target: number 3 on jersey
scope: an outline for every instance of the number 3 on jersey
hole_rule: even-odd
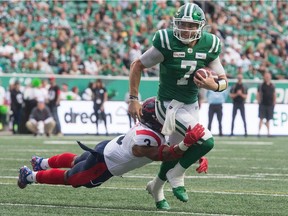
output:
[[[186,85],[188,84],[188,80],[190,76],[194,71],[195,70],[197,65],[197,61],[182,60],[181,63],[181,69],[187,69],[185,68],[190,67],[190,70],[186,73],[185,74],[182,78],[177,80],[177,85]]]

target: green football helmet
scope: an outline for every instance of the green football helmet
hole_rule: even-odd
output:
[[[205,25],[206,21],[204,12],[203,11],[197,4],[192,3],[188,3],[180,7],[173,18],[173,32],[175,37],[183,43],[185,44],[189,44],[191,42],[200,38],[202,30]]]

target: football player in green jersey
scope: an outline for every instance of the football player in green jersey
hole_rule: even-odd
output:
[[[160,63],[160,78],[156,108],[156,116],[163,125],[162,133],[169,137],[169,143],[181,143],[185,135],[185,131],[189,126],[194,127],[198,122],[199,115],[198,98],[198,94],[199,88],[203,88],[216,91],[224,91],[227,87],[227,78],[219,57],[221,50],[221,43],[218,37],[202,30],[206,22],[204,13],[198,5],[193,3],[188,3],[180,7],[173,19],[173,29],[162,29],[157,31],[153,39],[153,46],[149,49],[138,59],[131,64],[130,73],[130,101],[128,110],[134,120],[141,118],[142,113],[141,106],[137,98],[141,75],[142,70],[153,66]],[[173,193],[178,199],[184,202],[188,202],[188,197],[184,185],[184,176],[186,169],[196,162],[204,155],[208,153],[214,146],[214,140],[210,131],[205,128],[205,134],[200,141],[185,152],[184,157],[176,161],[162,163],[158,176],[148,183],[147,190],[154,197],[157,209],[170,209],[169,205],[165,198],[163,190],[164,184],[168,180],[172,187]],[[214,81],[211,72],[208,71],[208,77],[194,76],[195,71],[204,67],[209,67],[218,74],[218,82]]]

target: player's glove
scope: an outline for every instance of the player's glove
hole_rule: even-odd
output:
[[[205,132],[203,131],[205,130],[203,126],[202,125],[198,123],[191,129],[191,126],[189,126],[186,132],[186,134],[184,138],[183,142],[179,143],[179,147],[182,151],[186,151],[189,147],[196,143],[200,138],[204,136]]]
[[[205,157],[201,157],[199,160],[199,167],[195,170],[199,173],[200,173],[204,172],[207,173],[208,169],[208,159]]]
[[[186,132],[186,134],[183,141],[186,146],[189,147],[194,144],[201,138],[203,137],[205,133],[204,130],[205,130],[203,126],[198,123],[199,124],[196,124],[191,130],[191,126],[189,126]]]

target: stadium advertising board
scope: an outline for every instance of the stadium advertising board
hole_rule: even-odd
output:
[[[273,120],[270,121],[270,131],[271,135],[288,135],[288,112],[287,105],[281,104],[276,104],[274,111]],[[257,135],[258,133],[259,120],[258,115],[258,104],[245,104],[247,129],[248,135]],[[225,103],[223,106],[223,110],[222,129],[224,135],[230,135],[231,131],[232,113],[233,104],[229,103]],[[240,111],[239,110],[235,118],[234,129],[234,135],[244,135],[244,129],[243,122],[241,118]],[[203,125],[208,126],[208,112],[209,104],[206,103],[201,105],[200,114],[200,121]],[[211,130],[212,134],[216,135],[219,134],[218,125],[218,120],[215,114],[212,123]],[[261,135],[267,135],[267,130],[264,124],[261,129]]]
[[[96,117],[93,112],[93,103],[89,101],[62,101],[58,112],[63,134],[96,134]],[[107,117],[108,134],[117,134],[126,133],[129,128],[129,122],[127,114],[127,104],[124,102],[109,101],[105,103],[105,110]],[[274,114],[274,118],[271,122],[271,135],[288,135],[288,112],[287,105],[279,104],[275,106]],[[246,112],[246,117],[248,133],[250,135],[257,135],[258,131],[258,125],[259,121],[258,116],[258,104],[245,104]],[[223,118],[222,122],[224,135],[229,135],[231,132],[232,110],[232,103],[227,103],[223,105]],[[239,112],[235,119],[234,132],[235,135],[243,135],[244,133],[243,123]],[[204,103],[201,107],[200,112],[200,122],[207,127],[208,124],[208,108],[209,104]],[[212,133],[216,135],[218,134],[218,122],[215,115],[212,125]],[[103,121],[100,120],[99,125],[99,134],[105,134],[105,129]],[[265,126],[263,126],[262,129],[261,134],[266,135],[267,133]]]
[[[61,126],[62,134],[96,134],[96,117],[94,113],[92,101],[62,101],[58,109],[58,114]],[[110,101],[105,103],[105,110],[108,130],[109,134],[115,134],[126,133],[129,128],[129,122],[127,114],[127,104],[124,102],[112,102]],[[104,134],[106,133],[103,120],[99,120],[99,134]]]

